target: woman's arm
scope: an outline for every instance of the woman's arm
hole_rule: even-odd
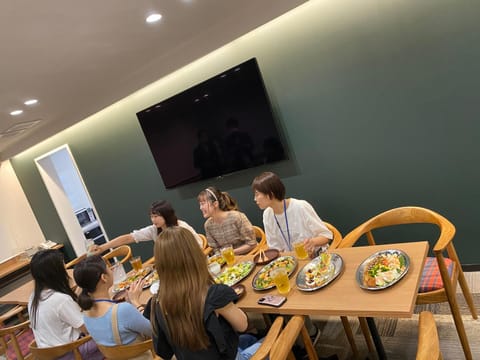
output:
[[[245,313],[239,308],[231,302],[225,306],[221,308],[215,310],[216,314],[220,315],[228,321],[233,328],[235,330],[239,332],[243,332],[247,330],[248,326],[248,319]]]
[[[124,245],[132,243],[135,241],[132,235],[130,234],[125,234],[117,237],[107,242],[92,249],[94,254],[99,254],[111,248],[115,248]]]

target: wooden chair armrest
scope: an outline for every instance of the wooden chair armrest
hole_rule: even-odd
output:
[[[251,358],[251,360],[263,360],[267,358],[270,352],[272,347],[276,340],[281,330],[284,321],[283,317],[278,316],[275,320],[271,326],[261,345],[254,354]]]

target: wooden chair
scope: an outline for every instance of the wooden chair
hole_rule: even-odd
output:
[[[32,355],[34,360],[51,360],[64,355],[69,352],[73,352],[74,358],[76,360],[82,360],[83,358],[80,353],[79,348],[81,345],[91,340],[93,338],[89,335],[67,344],[51,347],[45,347],[39,348],[34,340],[29,346]]]
[[[27,320],[24,315],[24,313],[26,310],[26,306],[22,305],[13,305],[13,307],[8,310],[0,315],[0,327],[3,327],[6,321],[16,316],[21,321],[19,322],[23,322]]]
[[[273,345],[281,331],[284,320],[284,317],[278,316],[270,327],[267,334],[264,339],[261,345],[249,360],[263,360],[267,358]]]
[[[65,268],[68,269],[72,268],[77,264],[86,258],[87,255],[85,254],[82,255],[76,258],[65,264]]]
[[[102,256],[106,263],[110,265],[111,264],[110,260],[113,258],[119,258],[119,263],[123,264],[124,263],[128,261],[132,256],[132,252],[130,246],[126,245],[122,245],[118,247],[113,249],[108,253]]]
[[[262,248],[262,250],[266,250],[268,248],[266,238],[266,236],[262,228],[258,226],[253,226],[253,227],[255,234],[256,239],[258,244],[247,254],[252,255],[256,255]]]
[[[15,355],[18,360],[29,359],[33,358],[31,353],[23,355],[21,343],[29,343],[33,338],[33,334],[30,328],[30,322],[31,321],[27,320],[19,324],[7,327],[0,328],[0,343],[2,347],[5,352],[7,359]],[[8,347],[11,345],[11,348]]]
[[[358,239],[366,235],[369,245],[375,245],[372,230],[396,225],[421,223],[432,224],[439,228],[440,233],[433,248],[434,257],[427,258],[418,295],[415,304],[425,304],[447,302],[448,301],[466,359],[472,359],[471,351],[457,302],[456,295],[456,288],[459,283],[473,318],[478,318],[471,293],[462,270],[460,261],[453,244],[453,239],[455,232],[455,227],[451,222],[441,215],[429,209],[409,206],[397,208],[386,211],[368,220],[353,230],[342,240],[340,247],[349,247],[354,245]],[[433,284],[437,285],[433,287],[424,287],[423,284]],[[445,252],[448,257],[443,257]],[[430,270],[427,274],[426,269]],[[439,281],[431,281],[434,279]]]
[[[209,255],[212,251],[213,250],[212,248],[208,246],[208,242],[206,236],[203,234],[198,234],[198,235],[202,240],[202,248],[203,252],[205,255]]]
[[[151,338],[142,342],[125,345],[107,346],[97,344],[98,348],[105,357],[106,360],[127,360],[150,350],[154,359],[159,359],[156,355],[153,349],[153,344]]]
[[[443,358],[440,349],[439,339],[437,329],[434,318],[432,313],[427,311],[420,312],[419,320],[418,343],[416,358],[416,360],[443,360]]]
[[[308,332],[304,325],[304,317],[296,315],[291,318],[272,346],[270,353],[270,359],[275,360],[296,359],[292,352],[292,348],[299,335],[302,335],[302,339],[309,359],[319,360],[317,354],[310,339]]]

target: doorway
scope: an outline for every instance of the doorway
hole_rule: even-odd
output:
[[[93,241],[97,244],[101,244],[109,240],[108,239],[93,203],[68,145],[64,145],[56,149],[35,159],[35,162],[71,243],[72,246],[77,256],[84,254],[87,250],[88,243]]]

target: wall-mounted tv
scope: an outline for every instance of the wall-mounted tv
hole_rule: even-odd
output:
[[[182,92],[137,113],[137,116],[166,188],[171,188],[204,179],[223,176],[240,170],[286,159],[286,152],[276,125],[263,81],[256,59],[252,58]]]

